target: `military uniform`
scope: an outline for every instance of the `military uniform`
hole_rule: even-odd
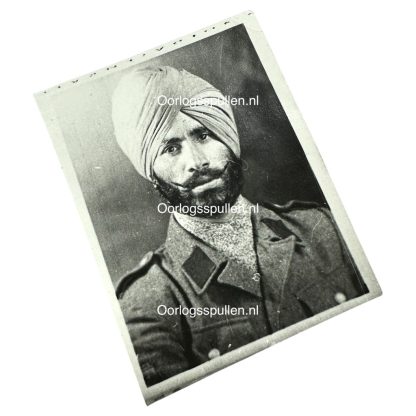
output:
[[[348,252],[329,211],[308,203],[292,202],[284,206],[268,205],[258,207],[260,212],[252,214],[254,240],[259,273],[251,274],[239,263],[225,256],[181,227],[172,216],[165,244],[156,251],[147,254],[137,268],[119,281],[116,291],[147,386],[152,385],[251,342],[368,292]],[[169,308],[185,307],[190,308],[220,307],[226,305],[247,310],[252,307],[257,308],[258,314],[220,315],[211,316],[199,315],[192,317],[182,314],[162,315],[157,312],[160,305]]]

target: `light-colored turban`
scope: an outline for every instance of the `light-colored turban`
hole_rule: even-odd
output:
[[[237,129],[230,104],[220,92],[206,81],[186,71],[165,66],[151,69],[134,70],[121,79],[113,94],[112,109],[113,123],[118,144],[140,174],[148,179],[152,179],[153,166],[158,150],[163,139],[171,127],[179,111],[191,117],[213,132],[216,137],[233,151],[236,156],[240,157],[240,147]]]

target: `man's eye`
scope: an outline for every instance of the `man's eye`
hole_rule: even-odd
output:
[[[165,148],[164,152],[172,154],[178,151],[178,146],[176,145],[170,145]]]
[[[208,137],[208,133],[204,132],[206,133],[202,133],[200,136],[200,140],[204,140]]]

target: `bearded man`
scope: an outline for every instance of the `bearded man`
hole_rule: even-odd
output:
[[[239,138],[232,110],[222,93],[204,80],[186,71],[167,66],[133,71],[122,78],[113,95],[113,121],[117,142],[140,175],[153,182],[154,186],[173,207],[181,207],[171,215],[165,244],[155,251],[147,254],[135,269],[118,282],[116,290],[135,351],[148,387],[217,357],[368,292],[328,210],[315,204],[292,201],[285,205],[260,205],[257,211],[241,193],[243,181]],[[185,215],[183,207],[199,207],[195,215]],[[234,210],[215,215],[223,206],[231,206]],[[223,313],[232,310],[239,314]]]

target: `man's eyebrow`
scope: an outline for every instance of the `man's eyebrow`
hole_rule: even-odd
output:
[[[203,133],[209,133],[209,130],[206,128],[202,126],[200,127],[196,127],[193,129],[192,129],[190,134],[193,136],[198,136],[202,134]]]
[[[209,133],[209,130],[203,126],[199,127],[200,126],[193,128],[190,133],[191,136],[198,136],[202,134],[203,133]],[[166,145],[167,143],[171,144],[178,143],[182,141],[183,140],[177,137],[166,137],[162,139],[161,144],[162,145]]]
[[[182,141],[180,138],[174,137],[164,137],[161,142],[161,146],[170,143],[168,144],[173,144],[178,143]]]

